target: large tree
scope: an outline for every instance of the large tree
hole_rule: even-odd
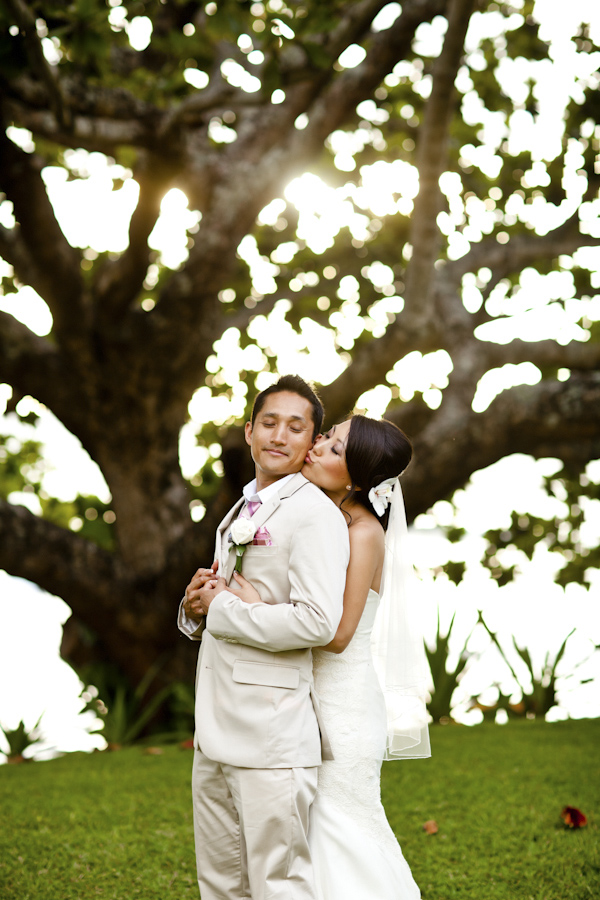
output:
[[[50,332],[40,337],[7,312],[0,312],[0,381],[12,387],[11,411],[28,394],[53,412],[98,464],[111,491],[110,505],[82,497],[69,511],[46,495],[35,478],[36,446],[4,447],[5,496],[18,485],[38,492],[43,515],[0,499],[0,566],[64,598],[73,611],[64,652],[81,661],[83,640],[136,682],[158,655],[175,651],[169,671],[182,674],[191,662],[173,628],[174,607],[191,572],[212,554],[214,527],[248,475],[249,461],[237,427],[207,426],[199,441],[223,443],[221,479],[211,459],[202,475],[189,482],[182,475],[177,445],[192,396],[201,384],[229,397],[233,388],[215,362],[215,344],[229,328],[243,347],[260,342],[257,366],[236,371],[253,399],[258,369],[275,372],[277,352],[270,339],[259,342],[251,323],[278,310],[297,331],[307,318],[334,331],[343,364],[337,377],[321,389],[330,423],[346,415],[363,393],[382,384],[391,388],[387,415],[412,434],[418,460],[405,484],[410,519],[467,482],[473,472],[515,452],[560,458],[575,472],[600,455],[600,347],[586,302],[592,296],[590,249],[600,244],[594,224],[598,187],[598,76],[593,35],[580,23],[567,35],[571,64],[566,95],[556,88],[554,128],[541,152],[532,137],[543,116],[544,87],[560,63],[539,32],[539,16],[531,0],[404,0],[401,6],[380,0],[294,0],[191,2],[183,0],[75,0],[3,0],[0,12],[0,186],[5,202],[0,235],[5,290],[30,286],[46,302],[53,320]],[[118,178],[133,179],[140,190],[125,251],[99,254],[67,240],[48,195],[47,167],[64,167],[70,180],[88,177],[74,149],[105,155]],[[298,231],[298,212],[290,200],[280,202],[275,220],[259,216],[293,178],[309,170],[332,188],[344,188],[349,220],[324,249]],[[186,261],[172,271],[149,244],[166,192],[183,190],[200,223],[190,228]],[[551,303],[563,310],[580,302],[579,326],[563,339],[523,340],[511,323],[516,312]],[[393,369],[410,354],[427,359],[443,350],[451,361],[448,382],[405,403]],[[523,362],[536,367],[535,383],[504,389],[483,412],[473,403],[480,380],[490,371]],[[250,235],[275,281],[268,290],[256,288],[241,242]],[[389,184],[387,206],[377,210],[365,187],[374,170]],[[201,522],[190,516],[191,501],[206,508]],[[80,532],[67,526],[79,510]],[[404,172],[406,191],[394,179]]]

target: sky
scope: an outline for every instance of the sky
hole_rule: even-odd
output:
[[[455,659],[467,640],[472,657],[457,695],[461,719],[475,723],[478,714],[466,711],[469,697],[497,681],[505,692],[516,687],[481,626],[474,628],[479,608],[507,650],[512,636],[531,649],[538,668],[548,650],[555,653],[570,630],[576,628],[559,671],[568,673],[600,643],[599,579],[596,571],[590,592],[575,584],[564,590],[552,582],[557,560],[540,546],[531,565],[520,559],[521,577],[500,591],[479,564],[486,529],[508,526],[512,509],[547,516],[561,507],[541,491],[542,477],[557,472],[560,462],[514,455],[473,476],[469,485],[455,497],[456,513],[442,500],[410,529],[426,638],[433,642],[438,611],[444,630],[457,612],[451,645]],[[233,386],[231,397],[215,397],[202,385],[189,403],[190,421],[181,432],[180,453],[183,473],[191,478],[212,454],[218,470],[219,447],[198,448],[194,436],[205,421],[223,422],[243,414],[247,389],[239,379],[240,370],[255,371],[260,389],[273,378],[263,371],[266,348],[275,348],[279,373],[295,372],[326,385],[341,373],[347,360],[336,344],[349,351],[365,327],[376,337],[383,334],[389,313],[401,312],[403,302],[393,289],[393,271],[379,262],[367,270],[377,298],[366,319],[358,303],[358,282],[350,275],[340,280],[341,311],[331,313],[329,330],[305,317],[296,333],[283,317],[292,302],[281,300],[269,316],[256,315],[248,330],[253,343],[242,349],[238,329],[229,328],[217,343],[207,366],[219,383]],[[79,715],[81,686],[75,674],[58,656],[61,628],[70,611],[64,602],[0,571],[0,724],[11,729],[22,717],[30,728],[42,713],[45,753],[104,746],[101,735],[87,733],[94,725],[93,714]],[[505,59],[499,73],[504,90],[518,102],[527,80],[532,79],[540,114],[534,119],[515,112],[509,122],[484,109],[469,86],[468,68],[460,70],[464,117],[482,127],[484,147],[462,147],[462,157],[492,176],[498,169],[503,141],[514,153],[525,147],[532,150],[533,166],[524,176],[530,186],[547,184],[546,164],[560,151],[561,106],[597,76],[600,52],[585,58],[574,55],[571,37],[582,18],[590,21],[595,40],[600,42],[600,6],[593,0],[537,0],[536,11],[542,19],[541,37],[551,42],[550,62]],[[309,172],[297,178],[259,215],[259,221],[276,227],[288,201],[299,213],[298,237],[318,255],[332,246],[341,227],[348,225],[355,240],[363,240],[370,215],[409,214],[419,186],[416,171],[408,162],[396,160],[362,168],[359,181],[333,188]],[[126,171],[99,154],[76,150],[65,154],[75,179],[60,167],[45,168],[43,178],[66,238],[90,259],[102,251],[120,252],[126,246],[128,223],[137,200],[137,187]],[[485,325],[479,337],[503,343],[514,338],[585,339],[580,319],[600,320],[600,297],[577,301],[568,259],[562,272],[543,277],[531,269],[522,273],[520,294],[510,300],[500,285],[491,295],[489,308],[510,314],[502,322]],[[19,403],[19,413],[35,412],[41,417],[34,436],[43,442],[49,466],[42,480],[47,493],[67,500],[79,492],[110,499],[101,471],[53,415],[31,397]],[[412,353],[396,364],[388,383],[363,394],[356,407],[375,417],[383,414],[395,389],[407,401],[419,390],[432,409],[439,405],[453,363],[445,350],[427,354]],[[445,173],[440,182],[450,209],[437,221],[449,240],[449,256],[456,259],[493,227],[497,197],[462,199],[457,173]],[[200,215],[188,209],[186,195],[175,189],[166,195],[150,241],[164,265],[174,269],[186,259],[186,234],[201,227]],[[565,204],[551,211],[542,203],[525,207],[516,201],[508,212],[543,233],[576,209],[581,200],[580,154],[575,141],[567,157]],[[257,297],[273,292],[278,265],[292,261],[300,246],[295,240],[279,246],[269,259],[261,256],[253,236],[247,236],[237,250],[251,271]],[[385,110],[366,100],[359,113],[372,127],[353,134],[334,132],[328,140],[339,172],[352,172],[356,165],[353,154],[369,139],[376,147]],[[489,371],[480,381],[473,408],[483,412],[499,392],[515,384],[536,383],[542,374],[530,363]],[[17,295],[0,296],[0,308],[13,314],[41,336],[53,325],[49,309],[31,288],[22,288]],[[459,587],[432,573],[458,550],[439,531],[454,516],[470,535],[459,547],[468,572]],[[597,683],[572,690],[565,683],[555,716],[600,715]],[[475,14],[466,39],[469,63],[478,66],[477,44],[483,35],[502,42],[501,16]],[[142,47],[149,39],[148,22],[141,17],[128,24],[117,1],[112,12],[117,27],[126,27],[132,45]],[[439,53],[445,22],[440,16],[418,30],[417,40],[430,56]],[[464,302],[469,310],[479,309],[482,289],[492,273],[482,271],[464,280]],[[592,286],[600,288],[600,248],[578,251],[574,259],[592,270]],[[592,547],[600,541],[600,503],[589,506],[584,540]],[[582,218],[590,234],[600,235],[600,200],[582,209]],[[0,427],[20,440],[32,435],[32,428],[9,414]],[[235,66],[225,66],[224,77],[251,92],[257,89]],[[362,61],[361,48],[348,49],[339,62],[348,69]],[[390,87],[401,77],[417,77],[404,61],[385,80]],[[388,27],[400,7],[392,2],[380,16],[378,27]],[[594,658],[580,668],[580,676],[599,677],[600,660]],[[28,149],[32,137],[22,129],[11,129],[11,139]],[[215,122],[213,140],[232,141],[232,130]],[[307,272],[290,283],[290,298],[315,276]],[[19,494],[9,498],[39,512],[35,495]],[[9,227],[13,222],[10,204],[0,202],[0,222]],[[589,464],[589,478],[600,483],[600,463]],[[10,388],[0,385],[0,413],[10,396]],[[192,69],[191,82],[202,88],[202,73]],[[513,651],[511,660],[521,676],[524,668]],[[456,226],[465,216],[469,224],[460,235]],[[223,291],[223,303],[234,299],[233,291]],[[204,511],[197,505],[190,513],[198,520]],[[250,36],[243,52],[254,52]],[[329,301],[323,296],[318,305],[325,310]],[[10,272],[0,260],[0,276]],[[493,701],[493,688],[482,697]],[[45,47],[49,60],[56,49]],[[94,217],[81,214],[93,207]]]

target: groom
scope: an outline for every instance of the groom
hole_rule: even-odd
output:
[[[299,376],[285,376],[257,396],[245,434],[255,465],[256,479],[244,488],[244,497],[229,512],[217,530],[215,561],[210,569],[199,569],[187,588],[179,613],[179,628],[193,640],[201,640],[196,683],[196,731],[192,784],[197,867],[202,900],[314,900],[315,896],[307,837],[309,810],[317,788],[317,766],[331,755],[312,695],[311,647],[325,645],[332,639],[340,619],[349,551],[347,526],[338,508],[299,472],[321,426],[324,408],[310,387]],[[263,603],[246,603],[227,589],[237,557],[230,538],[231,526],[240,514],[251,519],[255,536],[243,553],[243,574],[258,591]]]

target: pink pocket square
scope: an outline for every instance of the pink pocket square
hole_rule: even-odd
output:
[[[265,525],[258,528],[252,541],[252,545],[259,546],[273,546],[273,542],[271,536]]]

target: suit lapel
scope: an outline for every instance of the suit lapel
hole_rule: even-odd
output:
[[[258,530],[276,510],[279,506],[281,502],[281,498],[278,494],[274,494],[266,503],[261,504],[252,517],[252,521]]]
[[[309,483],[307,479],[299,471],[285,484],[280,493],[281,498],[285,498],[290,496],[300,488]]]
[[[276,492],[273,496],[259,507],[252,517],[252,521],[256,526],[257,529],[264,525],[267,521],[279,507],[281,502],[307,483],[307,479],[299,473],[296,473],[282,488],[280,492]]]
[[[223,574],[228,582],[232,572],[227,576],[225,573],[228,567],[229,559],[229,551],[230,545],[228,541],[228,534],[231,523],[237,517],[244,502],[243,496],[232,508],[224,518],[218,527],[217,532],[217,556],[219,563],[219,574]],[[234,569],[232,564],[231,570]]]
[[[227,540],[231,523],[236,516],[232,516],[227,522],[222,535],[222,548],[224,564],[224,576],[228,584],[230,583],[235,566],[236,556],[231,543]],[[280,504],[280,497],[276,494],[258,508],[252,517],[251,520],[257,529],[270,517]],[[238,514],[241,507],[241,504],[238,508]]]
[[[219,526],[217,543],[220,550],[219,564],[220,563],[219,571],[225,578],[228,584],[231,580],[235,565],[236,555],[228,538],[229,530],[232,522],[239,514],[245,498],[242,498],[225,517]],[[251,519],[257,529],[264,525],[279,507],[282,501],[291,495],[309,481],[298,472],[281,488],[281,493],[277,492],[257,509]]]

